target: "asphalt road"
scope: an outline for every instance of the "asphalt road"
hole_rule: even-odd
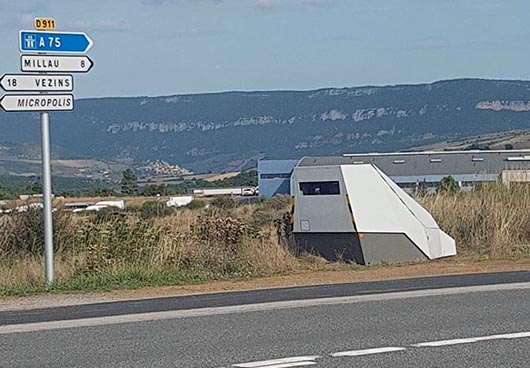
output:
[[[96,305],[73,307],[81,310],[72,320],[73,311],[62,308],[64,319],[50,310],[45,310],[25,312],[8,321],[4,318],[14,314],[0,313],[0,367],[197,367],[284,368],[300,366],[339,367],[530,367],[530,293],[529,272],[498,275],[481,275],[476,277],[434,278],[411,281],[354,284],[241,293],[216,294],[215,304],[204,305],[205,299],[168,298],[159,300],[161,311],[144,312],[126,304],[109,303],[96,306],[102,311],[97,317],[93,316]],[[180,300],[184,309],[173,303],[173,309],[166,309],[166,302]],[[116,313],[116,306],[122,306],[124,313]],[[20,326],[28,332],[14,332]],[[152,300],[145,304],[149,307],[158,301]]]
[[[530,271],[509,272],[443,276],[368,282],[268,289],[252,291],[232,292],[148,299],[129,301],[110,302],[84,305],[37,309],[26,311],[0,311],[0,326],[9,324],[39,322],[131,314],[136,313],[158,312],[176,310],[184,310],[211,307],[219,307],[260,303],[360,295],[368,295],[390,293],[394,292],[469,286],[530,282]]]

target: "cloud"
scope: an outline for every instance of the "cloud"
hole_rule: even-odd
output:
[[[335,35],[330,37],[331,40],[336,41],[345,41],[350,42],[355,41],[355,42],[364,40],[363,39],[363,38],[356,34],[352,32],[350,33],[344,33]]]
[[[257,0],[256,6],[261,9],[270,10],[275,9],[281,6],[282,2],[281,0]]]
[[[49,10],[48,3],[43,1],[34,1],[30,3],[26,2],[18,1],[3,1],[0,5],[0,11],[3,13],[33,13],[31,14],[45,12]]]
[[[29,14],[15,15],[8,15],[2,14],[0,21],[0,29],[33,29],[33,16]]]
[[[77,29],[84,31],[91,31],[114,32],[122,32],[130,30],[130,26],[123,20],[112,20],[90,21],[81,20],[77,21],[74,21],[68,24],[66,28]]]
[[[337,0],[243,0],[262,10],[272,10],[277,9],[289,4],[290,5],[317,6],[330,6],[335,4]],[[232,2],[236,2],[233,0],[141,0],[141,4],[147,6],[163,6],[173,4],[185,3],[198,4],[220,4]]]
[[[33,29],[33,17],[45,15],[48,11],[49,7],[45,2],[39,1],[35,1],[29,4],[20,1],[6,2],[2,1],[0,5],[0,29],[7,29],[14,28],[29,29]]]
[[[220,29],[203,29],[191,28],[193,29],[179,30],[171,33],[168,35],[172,38],[200,38],[213,37],[225,34],[227,31]]]
[[[183,2],[184,0],[142,0],[141,3],[142,5],[151,6],[162,6],[168,4],[175,4]],[[224,2],[224,0],[186,0],[189,3],[220,3]]]
[[[273,10],[278,9],[287,4],[293,5],[312,6],[331,6],[335,4],[336,0],[277,0],[256,0],[255,4],[259,9],[268,10]]]
[[[425,49],[440,49],[450,47],[451,45],[447,40],[440,38],[442,37],[437,37],[429,35],[429,36],[420,37],[413,40],[409,46],[409,48],[422,50]]]
[[[171,3],[175,3],[177,1],[175,0],[143,0],[140,2],[144,5],[151,6],[159,6]]]
[[[302,0],[302,2],[304,5],[317,6],[330,6],[334,5],[336,1],[334,0]]]
[[[26,13],[29,13],[36,14],[39,16],[43,16],[44,14],[48,12],[49,8],[48,3],[43,1],[38,1],[34,2],[30,5],[26,5],[24,9],[22,10]]]

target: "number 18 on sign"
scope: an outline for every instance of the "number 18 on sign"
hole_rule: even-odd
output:
[[[84,32],[58,32],[54,30],[56,25],[54,18],[35,18],[34,23],[35,30],[20,30],[18,41],[20,51],[24,53],[21,57],[21,72],[31,72],[40,74],[5,74],[0,79],[0,84],[3,89],[9,92],[35,92],[31,94],[10,94],[3,96],[0,100],[0,105],[5,111],[32,112],[41,111],[41,121],[44,222],[45,274],[46,285],[52,285],[54,277],[53,250],[52,198],[51,185],[51,164],[49,129],[49,116],[48,111],[71,111],[74,107],[74,97],[70,94],[57,94],[57,92],[73,91],[73,76],[60,73],[84,73],[89,71],[93,65],[92,61],[84,54],[93,46],[93,42]]]
[[[34,74],[30,75],[26,74],[5,74],[0,79],[0,84],[3,89],[7,91],[73,91],[73,79],[72,75],[68,75]]]

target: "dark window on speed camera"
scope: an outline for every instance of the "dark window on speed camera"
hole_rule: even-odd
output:
[[[325,182],[301,182],[299,185],[301,192],[305,195],[340,195],[339,182],[337,181],[327,181]]]

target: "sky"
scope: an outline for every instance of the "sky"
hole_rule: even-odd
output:
[[[76,98],[120,96],[152,96],[237,90],[307,90],[328,87],[426,83],[444,79],[467,77],[506,79],[530,79],[530,1],[526,0],[45,0],[0,0],[0,73],[19,72],[18,30],[32,29],[34,16],[55,17],[58,31],[85,31],[95,42],[88,54],[95,62],[95,67],[88,73],[74,76]]]

